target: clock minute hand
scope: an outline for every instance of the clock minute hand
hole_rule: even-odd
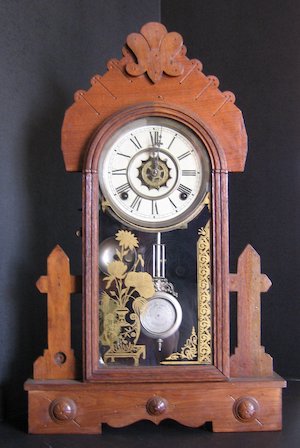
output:
[[[152,153],[153,171],[153,175],[154,177],[157,176],[158,170],[158,164],[160,147],[162,146],[162,130],[159,135],[158,131],[155,131],[154,134],[154,138],[151,133]]]

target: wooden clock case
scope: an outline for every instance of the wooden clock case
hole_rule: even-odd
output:
[[[66,112],[62,130],[62,148],[66,171],[83,171],[83,276],[70,276],[69,259],[58,245],[49,256],[47,276],[42,276],[37,283],[38,290],[48,294],[48,346],[43,355],[35,361],[33,378],[24,383],[29,397],[29,432],[34,433],[101,433],[102,424],[120,427],[145,419],[157,423],[167,418],[195,428],[211,421],[213,430],[218,432],[243,431],[264,431],[281,429],[281,394],[286,382],[273,372],[272,359],[260,344],[260,293],[268,290],[271,284],[267,276],[260,273],[260,258],[251,246],[247,246],[239,258],[237,274],[229,274],[228,199],[228,172],[243,172],[247,151],[247,137],[241,112],[235,105],[235,96],[230,92],[221,92],[218,88],[219,83],[216,77],[203,75],[200,61],[188,59],[180,34],[174,32],[170,33],[160,23],[148,23],[137,33],[128,35],[121,60],[114,59],[108,62],[108,71],[102,76],[93,76],[90,90],[75,92],[75,102]],[[190,127],[203,141],[209,154],[212,170],[213,260],[213,365],[188,366],[136,367],[116,369],[98,367],[99,354],[97,328],[99,279],[97,268],[99,223],[98,219],[99,199],[98,160],[104,143],[120,125],[136,118],[151,115],[173,118]],[[83,295],[83,371],[82,375],[71,348],[70,293],[82,291]],[[231,291],[237,292],[237,347],[234,354],[230,356],[229,311]]]

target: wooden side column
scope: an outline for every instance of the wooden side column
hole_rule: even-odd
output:
[[[73,351],[71,348],[71,324],[70,293],[81,292],[81,277],[70,275],[69,259],[60,246],[58,244],[50,254],[47,260],[47,276],[41,276],[36,283],[38,290],[42,293],[47,293],[48,331],[48,349],[45,349],[43,356],[39,357],[34,363],[33,373],[34,379],[76,379],[76,362]]]
[[[272,376],[273,372],[273,364],[272,357],[265,353],[265,349],[261,344],[261,312],[260,293],[268,291],[271,285],[271,281],[266,275],[261,273],[261,266],[260,257],[251,245],[248,245],[238,259],[238,269],[237,274],[230,274],[230,291],[237,292],[237,347],[230,361],[230,377]]]

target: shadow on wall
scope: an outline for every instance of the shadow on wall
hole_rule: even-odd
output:
[[[32,375],[32,366],[35,359],[42,354],[47,345],[47,296],[38,292],[34,284],[41,275],[45,275],[47,268],[46,264],[48,255],[56,244],[60,244],[70,258],[72,274],[81,273],[81,241],[76,236],[75,232],[81,225],[81,174],[65,173],[60,144],[60,132],[64,112],[68,106],[65,96],[54,80],[48,78],[42,91],[45,95],[40,100],[39,106],[28,112],[26,128],[24,135],[24,160],[22,161],[23,183],[26,196],[30,198],[23,228],[26,229],[22,241],[22,253],[17,258],[18,262],[13,270],[16,279],[9,298],[15,302],[14,337],[14,351],[10,357],[13,361],[9,367],[3,390],[5,397],[5,414],[8,419],[22,417],[26,412],[27,398],[23,388],[24,381]],[[76,352],[80,351],[81,337],[81,302],[79,298],[74,298],[73,306],[75,327],[73,346]]]

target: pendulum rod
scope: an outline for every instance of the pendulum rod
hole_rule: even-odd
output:
[[[161,234],[159,231],[157,234],[157,239],[156,244],[153,244],[153,277],[156,278],[165,278],[165,266],[166,262],[165,253],[165,244],[161,244]]]

